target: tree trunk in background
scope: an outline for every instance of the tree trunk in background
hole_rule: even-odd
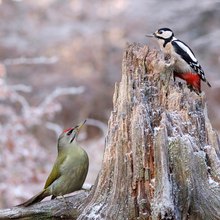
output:
[[[89,197],[81,208],[82,212],[78,219],[180,219],[203,220],[220,219],[220,154],[219,141],[216,133],[212,128],[207,115],[204,94],[198,95],[191,91],[184,85],[174,85],[172,77],[172,70],[169,63],[173,60],[162,61],[155,50],[151,50],[146,46],[142,47],[139,45],[133,44],[127,46],[123,59],[122,68],[122,81],[116,85],[113,100],[113,109],[109,122],[102,169]]]
[[[184,86],[174,84],[172,77],[172,60],[164,60],[159,57],[157,51],[151,50],[146,46],[142,47],[135,44],[127,46],[124,54],[122,66],[122,81],[116,85],[113,100],[113,110],[110,117],[102,168],[95,184],[88,197],[85,192],[80,192],[74,197],[67,197],[64,202],[57,200],[42,202],[26,208],[18,207],[0,211],[0,219],[11,219],[11,217],[18,219],[52,219],[56,218],[71,219],[104,219],[108,220],[141,219],[210,220],[220,220],[220,152],[218,136],[212,127],[207,116],[204,94],[199,96]]]

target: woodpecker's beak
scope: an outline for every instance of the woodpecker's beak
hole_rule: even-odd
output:
[[[77,134],[86,122],[86,120],[84,120],[84,121],[80,123],[80,124],[75,127],[75,128],[77,132]]]
[[[155,33],[151,34],[144,35],[147,37],[155,37]]]
[[[75,139],[83,125],[85,124],[86,120],[83,121],[83,122],[76,126],[71,129],[71,133],[72,132],[70,136],[71,137],[70,142],[71,143],[72,143],[74,139]]]

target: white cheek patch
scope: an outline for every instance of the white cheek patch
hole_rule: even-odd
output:
[[[180,47],[185,51],[186,51],[186,52],[194,62],[197,62],[197,60],[193,54],[190,49],[181,42],[180,41],[176,41],[176,42],[179,46]]]
[[[165,39],[167,39],[171,37],[172,36],[172,32],[168,31],[164,31],[162,34],[158,34],[158,36],[160,36]]]

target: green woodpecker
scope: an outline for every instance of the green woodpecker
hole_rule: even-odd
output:
[[[80,128],[83,126],[86,121],[77,126],[63,131],[63,133],[59,136],[58,143],[57,148],[58,146],[58,155],[51,172],[48,178],[42,191],[25,202],[18,206],[29,206],[42,200],[46,197],[52,195],[51,199],[58,197],[56,196],[61,196],[81,189],[87,175],[89,165],[89,161],[87,153],[79,146],[76,143],[76,137],[79,132]]]

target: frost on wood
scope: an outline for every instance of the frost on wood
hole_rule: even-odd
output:
[[[65,200],[61,198],[42,202],[34,204],[33,206],[25,207],[14,207],[10,209],[8,209],[0,210],[0,219],[3,220],[11,219],[34,220],[55,219],[72,219],[72,220],[76,219],[79,214],[79,206],[81,205],[82,201],[86,198],[88,193],[83,191],[79,191],[73,196],[65,197]]]
[[[113,100],[113,109],[109,122],[102,170],[79,218],[81,219],[101,219],[125,219],[220,219],[220,181],[219,140],[208,119],[206,112],[205,94],[198,95],[191,91],[183,84],[174,83],[172,77],[172,65],[169,65],[169,61],[163,61],[157,52],[144,46],[133,44],[128,46],[124,54],[122,66],[122,78],[120,83],[116,84]]]
[[[174,83],[172,77],[172,65],[167,61],[163,61],[157,51],[151,50],[146,46],[133,44],[127,46],[123,57],[121,82],[116,84],[113,100],[113,109],[109,121],[102,168],[95,184],[86,199],[82,199],[77,214],[81,213],[77,219],[124,219],[143,219],[208,220],[218,220],[220,215],[220,156],[219,139],[208,120],[204,94],[198,95],[191,91],[183,84]]]

